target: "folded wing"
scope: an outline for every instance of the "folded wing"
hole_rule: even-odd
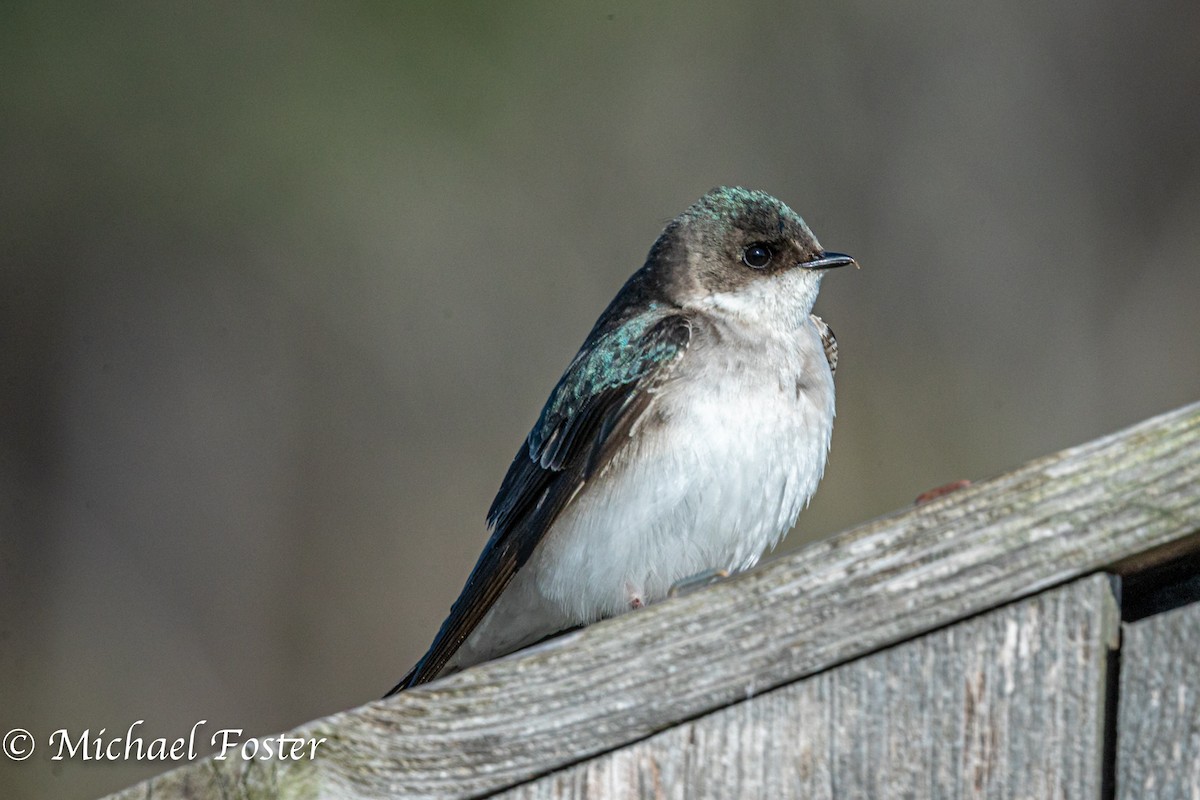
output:
[[[635,318],[603,332],[593,332],[555,387],[528,437],[511,464],[487,516],[493,533],[428,652],[389,694],[435,679],[447,662],[474,629],[528,559],[560,513],[592,476],[597,475],[628,440],[630,429],[647,408],[657,387],[670,377],[691,340],[692,325],[684,315],[670,314],[648,319]]]

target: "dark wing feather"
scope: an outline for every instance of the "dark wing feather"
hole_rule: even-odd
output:
[[[822,340],[823,348],[832,374],[836,373],[838,361],[838,346],[836,338],[830,326],[820,317],[815,314],[809,314],[815,325]]]
[[[674,314],[652,319],[634,319],[590,337],[551,394],[539,418],[510,467],[487,516],[493,532],[460,595],[426,655],[388,695],[434,679],[528,559],[548,529],[584,483],[607,464],[628,438],[629,430],[650,402],[653,390],[670,372],[670,365],[688,348],[692,326],[686,317]]]

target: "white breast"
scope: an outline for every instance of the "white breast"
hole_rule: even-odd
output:
[[[791,330],[743,324],[718,312],[710,330],[698,330],[673,379],[659,391],[625,449],[568,504],[539,547],[451,661],[448,669],[456,669],[523,647],[555,632],[628,611],[634,595],[647,604],[664,598],[674,583],[715,567],[736,571],[749,568],[790,529],[816,488],[825,466],[834,415],[833,382],[817,330],[806,313]]]
[[[679,375],[654,401],[665,422],[651,422],[635,431],[630,445],[599,479],[580,494],[554,526],[532,565],[538,592],[573,619],[589,621],[628,610],[632,592],[648,603],[661,599],[675,582],[712,568],[747,569],[791,527],[816,488],[826,461],[834,411],[832,378],[815,328],[809,323],[796,332],[744,341],[735,328],[718,329],[694,342]]]

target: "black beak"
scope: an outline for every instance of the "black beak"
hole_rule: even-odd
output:
[[[807,262],[803,262],[800,266],[808,269],[821,270],[850,265],[854,265],[857,269],[859,266],[853,257],[845,254],[825,251],[821,257],[815,260]]]

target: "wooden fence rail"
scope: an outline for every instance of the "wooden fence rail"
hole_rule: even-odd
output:
[[[111,796],[121,800],[182,798],[605,797],[1135,797],[1200,798],[1200,715],[1200,624],[1200,558],[1200,404],[1194,404],[916,507],[862,525],[720,584],[592,627],[422,687],[301,726],[292,735],[327,738],[316,759],[297,761],[202,760]],[[1147,619],[1120,623],[1135,605]]]

